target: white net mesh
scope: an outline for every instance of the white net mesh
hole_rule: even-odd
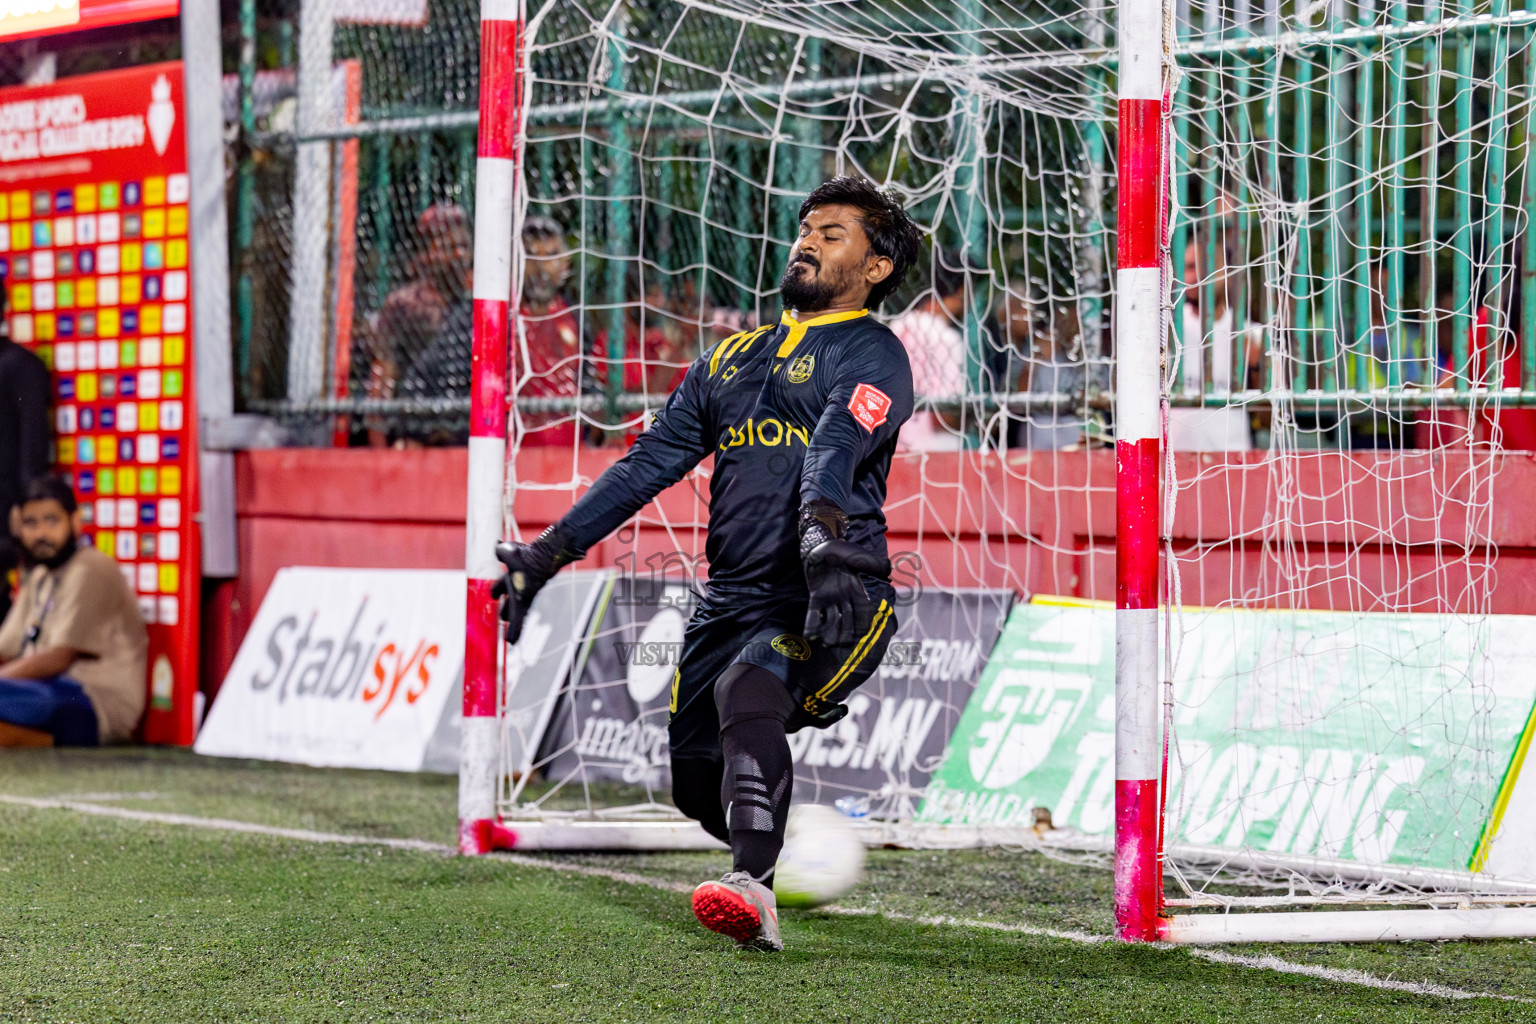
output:
[[[1002,624],[1012,592],[1027,591],[1020,539],[993,527],[970,542],[955,513],[984,520],[997,494],[974,492],[954,474],[962,452],[1034,437],[1053,463],[1063,447],[1077,463],[1107,367],[1102,349],[1108,254],[1099,191],[1112,174],[1102,129],[1105,71],[1059,55],[1061,32],[1086,45],[1106,34],[1103,13],[1071,12],[1050,24],[1003,5],[886,6],[653,4],[549,5],[533,20],[524,175],[522,329],[513,381],[519,410],[509,471],[512,518],[525,535],[555,517],[640,428],[697,354],[731,333],[778,320],[777,289],[805,193],[834,173],[855,173],[896,188],[925,230],[921,263],[883,313],[911,353],[921,409],[903,437],[903,483],[892,487],[893,553],[908,552],[907,575],[928,589],[907,610],[882,670],[855,696],[849,720],[833,732],[796,735],[797,799],[840,800],[854,814],[909,823]],[[656,605],[624,599],[665,583],[678,596],[701,587],[707,463],[595,556],[619,572],[605,615],[583,637],[586,672],[559,704],[529,790],[513,785],[504,802],[516,815],[562,807],[593,815],[623,796],[592,785],[634,786],[642,803],[664,795],[666,693],[642,680],[669,681],[688,599]],[[1039,406],[1006,400],[1021,388],[1047,397]]]
[[[1262,902],[1362,899],[1429,900],[1521,891],[1517,857],[1495,837],[1534,692],[1518,670],[1521,598],[1498,573],[1509,450],[1536,443],[1526,409],[1536,365],[1518,271],[1529,267],[1525,137],[1531,109],[1529,27],[1503,8],[1238,4],[1180,7],[1170,56],[1178,65],[1171,121],[1171,266],[1166,544],[1170,895],[1186,903],[1228,902],[1258,884]],[[971,675],[929,667],[970,641],[985,658],[1007,608],[995,591],[1106,601],[1114,598],[1114,454],[1111,448],[1115,77],[1112,9],[1004,3],[654,3],[555,3],[533,11],[521,193],[523,265],[507,525],[525,538],[554,520],[640,429],[697,353],[729,334],[777,319],[776,290],[802,195],[832,173],[858,173],[898,191],[925,232],[920,266],[881,314],[909,347],[920,402],[891,475],[891,541],[924,591],[993,587],[993,595],[907,613],[901,634],[924,668],[888,664],[868,686],[847,734],[797,741],[798,792],[902,825],[945,823],[911,841],[1010,840],[1101,849],[1112,824],[1112,638],[1101,607],[1019,612],[1064,645]],[[562,641],[580,664],[575,687],[556,699],[542,749],[507,760],[506,814],[597,816],[620,804],[665,814],[664,685],[691,596],[702,585],[708,463],[592,555],[618,578],[594,578],[595,625]],[[942,768],[929,738],[958,728],[950,762],[969,764],[978,792],[929,789]],[[1035,830],[1034,806],[1053,808],[1056,831]]]
[[[1496,613],[1527,610],[1499,575],[1499,545],[1511,537],[1498,508],[1511,482],[1503,450],[1529,447],[1532,337],[1516,274],[1529,262],[1525,128],[1530,114],[1531,34],[1501,5],[1334,4],[1274,9],[1212,5],[1181,10],[1174,123],[1172,266],[1183,270],[1167,386],[1184,407],[1170,410],[1167,508],[1171,745],[1167,832],[1184,900],[1226,902],[1207,890],[1224,872],[1278,883],[1294,900],[1423,900],[1439,890],[1511,893],[1532,877],[1504,823],[1533,694],[1518,653],[1528,620]]]

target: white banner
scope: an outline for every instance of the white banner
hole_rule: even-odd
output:
[[[200,754],[296,762],[308,765],[418,771],[462,673],[465,624],[465,574],[461,571],[285,568],[275,578],[221,688],[193,749]]]
[[[1263,855],[1488,874],[1536,881],[1536,771],[1524,786],[1522,767],[1536,730],[1536,674],[1530,670],[1532,617],[1272,610],[1186,610],[1180,620],[1179,645],[1173,664],[1173,744],[1169,756],[1165,830],[1169,843],[1252,851]],[[1050,807],[1054,823],[1090,834],[1108,835],[1115,828],[1115,610],[1044,602],[1016,606],[928,790],[918,817],[933,824],[1027,826],[1034,807]]]

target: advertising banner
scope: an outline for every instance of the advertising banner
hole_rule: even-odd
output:
[[[52,35],[161,18],[174,17],[179,13],[179,0],[47,0],[40,2],[34,0],[29,3],[11,3],[0,5],[0,39],[9,40],[42,35]]]
[[[189,186],[181,65],[178,61],[65,79],[48,86],[0,89],[0,271],[8,291],[10,337],[38,354],[53,372],[57,469],[71,480],[81,506],[85,538],[118,561],[149,626],[149,702],[143,737],[151,743],[189,743],[193,735],[193,695],[197,689],[200,567],[196,427],[190,286]]]
[[[1169,758],[1168,841],[1466,871],[1536,696],[1536,677],[1529,670],[1530,619],[1498,615],[1479,620],[1433,615],[1263,611],[1186,612],[1173,674],[1174,736]],[[1109,608],[1030,604],[1016,607],[919,811],[920,820],[934,823],[1028,825],[1032,806],[1050,807],[1055,824],[1091,833],[1112,832],[1114,811],[1114,611]]]
[[[936,765],[1005,622],[1013,594],[1004,590],[929,590],[898,612],[898,629],[881,667],[849,700],[850,715],[830,730],[803,730],[789,738],[796,767],[795,800],[830,803],[843,796],[870,797],[872,811],[910,811]],[[606,780],[663,789],[670,787],[667,727],[670,687],[696,597],[684,583],[621,575],[602,609],[576,688],[563,698],[542,748],[552,780],[583,774],[588,781]]]
[[[849,715],[828,730],[803,730],[789,738],[796,769],[794,800],[830,804],[844,796],[869,799],[852,809],[889,817],[910,818],[944,752],[1005,624],[1014,597],[1010,590],[952,590],[926,589],[917,596],[914,603],[897,611],[898,628],[879,670],[848,699]]]
[[[587,646],[589,623],[599,599],[609,592],[614,574],[608,570],[574,570],[558,574],[539,591],[527,615],[519,642],[506,650],[501,752],[508,771],[517,778],[527,773],[573,665]],[[462,718],[462,677],[447,700],[444,716],[430,742],[421,768],[426,771],[454,774],[459,771]]]
[[[656,788],[670,787],[667,735],[671,683],[680,656],[684,629],[696,601],[693,591],[681,581],[623,573],[611,575],[594,617],[589,644],[573,676],[577,683],[564,694],[544,736],[539,758],[551,780],[583,777],[589,781],[607,780]]]
[[[1536,710],[1533,711],[1515,749],[1472,863],[1472,869],[1501,877],[1536,880],[1536,759],[1530,758],[1530,748],[1536,736]]]
[[[285,761],[321,766],[419,771],[462,675],[465,623],[463,571],[285,568],[278,573],[236,657],[193,748],[201,754]]]

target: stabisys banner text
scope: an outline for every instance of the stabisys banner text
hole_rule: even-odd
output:
[[[422,771],[430,743],[449,711],[448,703],[462,676],[465,627],[463,571],[289,568],[279,571],[235,659],[193,748],[201,754],[296,762],[308,765]]]

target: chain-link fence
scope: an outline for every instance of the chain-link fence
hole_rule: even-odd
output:
[[[671,0],[530,4],[522,330],[514,372],[522,428],[559,428],[592,444],[626,435],[643,409],[657,407],[688,361],[724,335],[778,317],[777,288],[801,195],[832,173],[860,173],[897,188],[927,235],[921,265],[881,313],[908,337],[932,447],[1093,445],[1110,429],[1115,178],[1113,8],[984,3],[807,7],[792,19],[775,5],[709,12]],[[1171,354],[1175,404],[1222,410],[1173,429],[1175,447],[1262,447],[1271,444],[1275,393],[1300,410],[1285,428],[1307,446],[1425,446],[1498,422],[1507,447],[1524,429],[1520,405],[1536,398],[1530,280],[1526,128],[1530,113],[1530,18],[1495,4],[1471,7],[1184,3],[1177,15],[1172,260]],[[279,417],[299,442],[349,444],[455,443],[465,435],[479,8],[451,0],[391,14],[403,24],[339,23],[319,0],[293,14],[280,67],[245,67],[229,107],[240,130],[235,181],[236,359],[244,408]]]

